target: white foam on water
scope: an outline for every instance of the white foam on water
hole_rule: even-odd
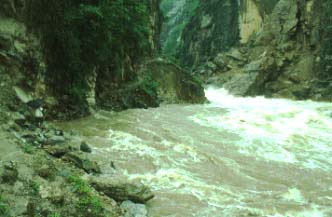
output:
[[[131,180],[139,181],[151,187],[154,192],[158,192],[162,195],[177,195],[180,199],[182,195],[193,197],[205,207],[191,214],[188,209],[188,216],[197,216],[202,217],[221,216],[310,217],[331,217],[332,208],[326,206],[332,199],[322,193],[315,202],[311,202],[312,193],[317,189],[306,189],[296,184],[287,187],[283,181],[274,180],[264,177],[265,171],[260,168],[255,171],[248,172],[244,156],[257,159],[256,166],[265,165],[269,160],[282,166],[282,172],[291,164],[292,168],[310,168],[328,174],[332,169],[332,120],[331,116],[332,103],[318,103],[310,101],[295,101],[280,99],[266,99],[262,97],[247,98],[230,96],[225,90],[210,88],[205,91],[207,98],[212,102],[206,105],[178,107],[180,111],[168,110],[173,108],[167,106],[144,113],[138,110],[115,114],[115,127],[107,131],[108,136],[104,145],[95,149],[97,153],[107,156],[117,155],[124,168],[116,169]],[[110,114],[106,113],[95,116],[98,121],[114,121],[109,119]],[[152,111],[154,118],[152,122],[144,123],[146,115],[151,115]],[[138,171],[134,169],[137,162],[143,163]],[[201,125],[203,130],[196,133],[204,136],[191,135],[196,129],[200,131]],[[145,163],[148,167],[153,163],[153,169],[144,170]],[[316,190],[325,192],[332,189],[327,190],[322,187]],[[194,130],[187,130],[183,128],[192,126]],[[223,145],[224,150],[219,150],[219,143]],[[173,119],[168,117],[177,111]],[[186,119],[177,121],[176,117]],[[220,170],[215,172],[220,174],[214,174],[213,169]],[[242,185],[241,180],[249,182]],[[268,188],[270,180],[271,186],[274,190]],[[178,216],[175,209],[173,216]],[[160,209],[168,209],[166,205]],[[206,177],[210,172],[212,177]],[[240,178],[232,183],[234,178]],[[229,134],[238,135],[228,137]]]
[[[290,188],[287,193],[283,194],[282,197],[286,200],[304,204],[308,202],[307,201],[304,197],[302,193],[299,189],[295,188]]]
[[[259,159],[270,161],[277,161],[287,163],[298,163],[307,168],[319,168],[325,170],[332,170],[332,118],[328,115],[332,109],[332,103],[320,103],[309,101],[294,101],[282,99],[267,99],[263,97],[246,98],[230,96],[224,89],[210,88],[206,90],[206,95],[211,103],[209,106],[227,109],[226,114],[214,114],[202,113],[192,116],[191,120],[203,126],[217,129],[222,132],[226,131],[237,134],[242,139],[234,144],[242,154],[255,157]]]

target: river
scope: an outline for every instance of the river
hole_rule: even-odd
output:
[[[89,117],[64,124],[64,128],[76,131],[81,139],[93,145],[93,156],[100,162],[106,175],[122,174],[133,180],[139,181],[151,187],[156,196],[148,205],[151,217],[236,217],[240,216],[293,217],[332,217],[332,104],[308,101],[295,101],[280,99],[266,99],[262,97],[249,98],[233,97],[222,89],[208,88],[205,93],[210,103],[202,105],[166,105],[145,110],[135,109],[117,113],[101,111]],[[111,160],[116,165],[116,171],[110,167]]]

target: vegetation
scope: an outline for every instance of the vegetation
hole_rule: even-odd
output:
[[[79,177],[74,175],[70,175],[72,176],[69,176],[68,180],[72,187],[74,193],[78,194],[79,198],[77,205],[80,210],[82,210],[90,216],[101,217],[109,217],[105,212],[104,205],[102,201],[92,193],[92,190],[88,184],[83,180]]]
[[[40,188],[40,184],[34,181],[33,181],[29,184],[31,191],[31,193],[34,195],[38,195],[39,193]]]
[[[48,217],[61,217],[61,215],[57,213],[52,213],[47,216]]]
[[[23,151],[28,154],[33,154],[35,150],[34,146],[33,146],[29,144],[25,144],[23,147]]]
[[[3,198],[1,194],[0,195],[0,215],[3,216],[8,216],[9,210],[8,206],[6,202]]]
[[[66,95],[70,96],[72,104],[82,104],[85,100],[86,93],[90,90],[86,79],[96,70],[110,66],[114,69],[112,73],[121,71],[123,59],[128,55],[131,57],[138,57],[149,51],[149,43],[148,38],[150,27],[148,7],[149,0],[140,1],[134,0],[95,0],[91,1],[83,0],[28,0],[27,5],[27,18],[28,26],[40,34],[44,55],[46,57],[47,69],[46,75],[47,81],[57,94],[61,96]]]

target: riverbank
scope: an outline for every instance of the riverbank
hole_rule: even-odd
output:
[[[144,203],[153,198],[153,195],[149,188],[139,183],[133,183],[118,175],[113,168],[114,174],[106,178],[102,178],[105,171],[101,169],[100,163],[91,159],[90,155],[91,150],[90,145],[75,139],[75,134],[71,131],[66,132],[56,127],[50,122],[46,122],[39,128],[34,122],[33,112],[22,102],[18,98],[9,80],[3,80],[0,90],[1,105],[0,110],[1,117],[0,132],[0,216],[9,217],[32,217],[43,216],[47,217],[80,216],[112,217],[123,216],[148,216]]]

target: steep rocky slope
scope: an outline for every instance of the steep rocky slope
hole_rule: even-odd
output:
[[[180,40],[182,32],[184,28],[187,24],[192,16],[198,5],[199,0],[162,0],[160,7],[164,15],[165,19],[163,25],[160,39],[162,46],[162,53],[166,56],[173,56],[175,55],[180,44]]]
[[[305,1],[286,0],[272,1],[260,1],[247,0],[238,1],[239,5],[234,1],[220,1],[202,2],[198,14],[191,21],[182,35],[183,45],[179,54],[182,64],[188,66],[194,66],[194,71],[201,74],[210,83],[224,87],[236,95],[263,95],[271,97],[285,97],[295,99],[302,99],[331,100],[331,38],[330,34],[331,16],[330,10],[331,0],[321,1],[317,0]],[[221,19],[222,15],[228,14],[231,20]]]

